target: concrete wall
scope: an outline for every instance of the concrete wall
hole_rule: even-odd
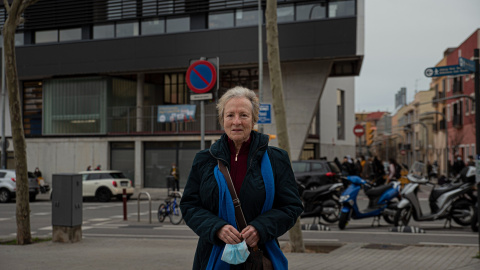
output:
[[[319,103],[322,92],[332,65],[332,61],[313,61],[311,62],[301,62],[282,63],[282,69],[283,87],[289,140],[290,146],[290,158],[293,160],[298,160],[300,156],[305,141],[313,118]],[[265,71],[263,86],[264,90],[264,103],[272,103],[272,93],[270,88],[270,84],[268,70]],[[273,116],[271,125],[265,125],[264,133],[277,134],[276,129],[276,123],[273,108],[272,111]],[[270,145],[278,146],[278,139],[270,142]]]
[[[323,92],[320,105],[320,156],[322,157],[326,156],[328,160],[332,160],[337,156],[341,161],[344,155],[348,155],[355,156],[355,140],[356,138],[353,133],[353,128],[355,124],[355,106],[354,102],[355,98],[354,85],[354,77],[337,77],[328,79]],[[337,89],[345,90],[345,140],[338,140],[337,133]]]

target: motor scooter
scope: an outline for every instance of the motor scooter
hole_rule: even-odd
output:
[[[339,200],[343,207],[342,207],[338,225],[341,230],[345,229],[347,224],[350,219],[359,219],[371,217],[375,217],[372,223],[373,227],[376,220],[380,226],[380,216],[382,216],[387,223],[393,223],[393,217],[395,213],[395,204],[394,199],[399,196],[400,188],[400,183],[397,181],[393,181],[387,184],[381,185],[377,187],[372,187],[372,185],[358,176],[347,176],[346,179],[351,183],[342,194]],[[362,187],[369,200],[368,208],[360,211],[357,202],[357,196]]]
[[[334,183],[320,186],[315,189],[309,190],[305,190],[301,191],[301,198],[304,204],[304,211],[301,215],[301,218],[307,218],[314,217],[313,224],[316,224],[318,218],[318,224],[321,216],[326,222],[333,223],[338,221],[340,213],[341,205],[339,201],[340,194],[343,189],[343,183]]]
[[[467,226],[471,224],[476,198],[473,192],[475,181],[475,167],[469,165],[461,171],[460,176],[457,181],[437,187],[422,173],[423,169],[409,173],[407,177],[411,183],[406,185],[401,194],[403,199],[398,203],[394,221],[395,226],[403,225],[407,226],[412,216],[415,221],[430,221],[446,219],[444,227],[451,227],[451,222],[452,218],[458,225]],[[429,201],[430,213],[424,213],[419,202],[418,193],[421,185],[432,187],[429,197]],[[414,168],[422,168],[420,161]]]

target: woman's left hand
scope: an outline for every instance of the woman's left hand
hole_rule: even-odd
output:
[[[260,239],[258,233],[258,232],[255,227],[249,225],[241,231],[241,234],[245,241],[248,246],[253,247],[257,246],[258,242]]]

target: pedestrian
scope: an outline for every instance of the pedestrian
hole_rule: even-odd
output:
[[[467,162],[467,166],[475,166],[475,162],[472,155],[469,155],[468,158]]]
[[[244,269],[245,256],[234,257],[234,261],[226,259],[221,261],[223,250],[237,249],[238,253],[243,255],[247,244],[249,249],[258,246],[277,268],[287,269],[287,261],[278,244],[277,239],[292,227],[303,210],[288,153],[282,149],[268,146],[269,136],[251,130],[259,118],[259,102],[254,92],[248,89],[237,86],[227,91],[220,99],[217,105],[219,121],[225,132],[210,148],[197,153],[193,162],[180,205],[185,222],[199,237],[192,269]],[[238,195],[247,225],[243,230],[237,226],[232,199],[223,174],[219,170],[219,161],[229,169],[234,189]]]
[[[92,170],[90,165],[89,165],[86,170],[89,171],[91,171]]]
[[[401,169],[400,167],[394,158],[390,158],[389,161],[389,168],[388,166],[389,173],[387,179],[387,184],[392,181],[399,180],[401,176]]]
[[[100,171],[101,169],[101,165],[97,165],[97,168],[96,166],[95,171]]]
[[[462,170],[465,166],[465,164],[460,155],[458,155],[457,154],[456,159],[453,164],[452,173],[453,171],[454,176],[457,176]]]
[[[377,186],[383,185],[385,182],[385,170],[383,165],[381,161],[375,156],[373,160],[372,164],[374,175],[374,184]]]
[[[38,167],[36,167],[34,173],[34,174],[37,178],[42,177],[42,174]]]
[[[171,174],[174,178],[175,182],[175,187],[177,191],[180,191],[179,186],[179,175],[178,170],[175,163],[172,163],[172,166],[170,172],[170,176]]]
[[[374,180],[374,175],[372,161],[374,160],[370,157],[368,157],[368,158],[365,162],[364,167],[363,165],[362,175],[361,177],[366,180],[370,180],[370,181]]]

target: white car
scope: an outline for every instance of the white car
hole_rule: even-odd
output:
[[[121,171],[112,170],[108,171],[83,171],[78,173],[82,175],[82,181],[83,197],[95,197],[98,201],[105,202],[110,201],[111,197],[115,196],[122,201],[123,189],[126,189],[127,199],[128,199],[133,195],[134,191],[131,180],[125,177],[125,175]]]
[[[16,174],[15,170],[4,169],[0,169],[0,203],[5,203],[16,197]],[[39,192],[39,187],[37,179],[33,173],[29,172],[28,173],[29,197],[29,201],[34,202],[36,199],[36,197]]]

